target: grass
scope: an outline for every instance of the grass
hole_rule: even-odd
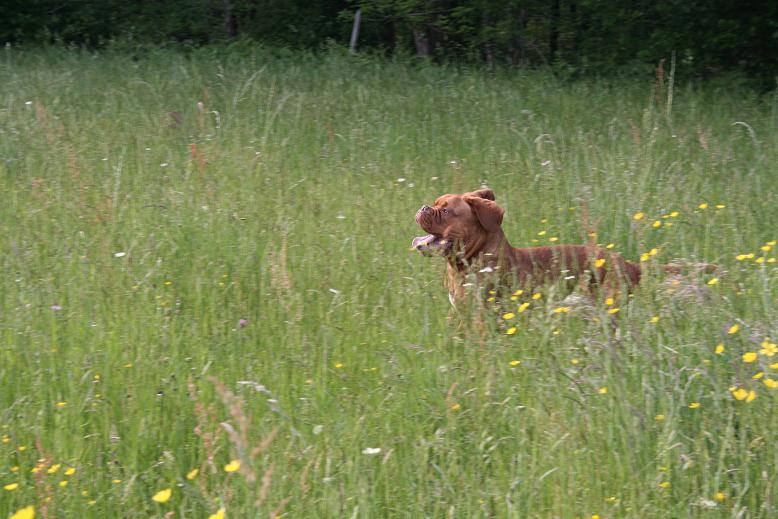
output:
[[[201,49],[185,53],[156,49],[86,51],[5,49],[0,57],[0,262],[0,504],[0,518],[32,505],[40,517],[207,517],[224,507],[227,517],[776,517],[776,389],[778,355],[767,356],[778,337],[776,247],[778,175],[778,101],[721,85],[677,85],[670,111],[665,90],[645,81],[593,80],[563,84],[543,72],[467,70],[328,53],[317,57],[238,47]],[[595,223],[598,240],[634,260],[656,247],[645,266],[677,260],[716,262],[719,273],[672,280],[652,274],[630,301],[616,301],[618,327],[607,326],[607,307],[600,303],[554,312],[562,304],[551,288],[529,307],[504,323],[497,312],[485,332],[451,327],[441,261],[409,253],[416,208],[443,193],[469,191],[486,182],[506,210],[504,227],[513,244],[582,243]],[[223,470],[233,460],[241,461],[237,472]]]

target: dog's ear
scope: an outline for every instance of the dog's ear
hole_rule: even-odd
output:
[[[469,195],[465,195],[464,199],[475,213],[481,225],[489,232],[496,232],[500,229],[504,213],[504,210],[494,201],[481,197]]]
[[[463,196],[471,196],[493,201],[495,200],[495,195],[493,190],[489,188],[483,188],[481,189],[467,193]]]

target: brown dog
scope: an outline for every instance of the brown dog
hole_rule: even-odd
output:
[[[555,281],[565,281],[568,285],[581,287],[586,291],[596,286],[601,287],[608,296],[615,296],[622,290],[630,291],[640,282],[641,270],[638,264],[626,260],[616,253],[591,245],[565,245],[518,248],[511,247],[501,228],[504,211],[495,201],[494,191],[486,188],[461,195],[447,194],[438,198],[433,207],[423,205],[416,214],[416,221],[429,235],[412,239],[412,248],[426,254],[440,254],[448,261],[447,282],[452,305],[464,295],[467,275],[473,273],[481,277],[486,284],[530,290]]]

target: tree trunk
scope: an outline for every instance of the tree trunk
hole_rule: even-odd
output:
[[[236,25],[235,20],[233,16],[233,6],[231,0],[223,0],[224,12],[224,21],[226,34],[229,39],[234,39],[237,35]]]
[[[431,48],[430,44],[429,39],[424,29],[418,26],[413,26],[412,29],[413,38],[417,56],[424,57],[429,57],[431,54]]]
[[[555,63],[558,49],[559,31],[560,5],[560,0],[552,0],[551,7],[551,26],[549,40],[549,63]]]

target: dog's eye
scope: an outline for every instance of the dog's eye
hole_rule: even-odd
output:
[[[442,214],[448,214],[449,212],[450,211],[446,208],[442,208],[441,210]]]

